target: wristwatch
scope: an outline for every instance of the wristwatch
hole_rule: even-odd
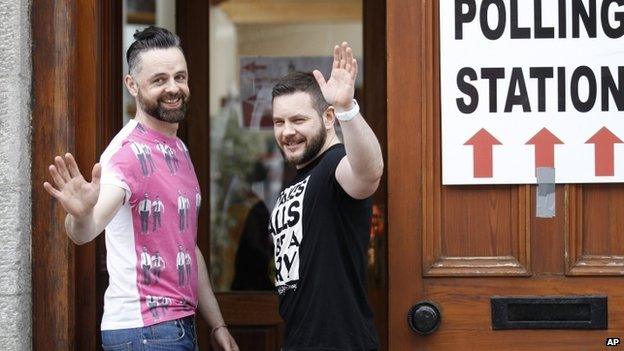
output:
[[[359,114],[360,110],[359,106],[356,100],[354,98],[353,100],[353,105],[354,105],[350,110],[342,112],[335,112],[335,115],[338,120],[343,121],[348,121],[352,119]]]

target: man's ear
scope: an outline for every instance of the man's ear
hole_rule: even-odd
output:
[[[138,95],[138,87],[137,83],[133,77],[129,74],[126,74],[124,78],[124,83],[126,87],[132,96],[135,97]]]
[[[326,129],[330,129],[334,127],[335,121],[336,120],[335,115],[334,107],[333,106],[329,106],[324,112],[322,117],[323,119],[324,125]]]

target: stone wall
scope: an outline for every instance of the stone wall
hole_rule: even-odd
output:
[[[31,183],[31,107],[31,75],[30,0],[0,0],[0,350],[30,350],[32,337],[31,318]]]

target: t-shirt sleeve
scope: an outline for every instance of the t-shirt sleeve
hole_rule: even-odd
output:
[[[365,202],[371,197],[364,199],[356,199],[351,196],[345,191],[336,178],[335,173],[338,165],[346,155],[346,152],[343,145],[338,149],[333,151],[331,155],[329,155],[327,162],[328,171],[330,172],[329,176],[331,186],[337,199],[343,203],[358,203]]]
[[[325,174],[331,178],[335,179],[335,172],[339,163],[346,155],[346,153],[343,145],[338,145],[329,150],[327,154],[323,159],[320,166],[323,167],[323,172],[327,172]]]
[[[137,173],[137,160],[129,145],[126,144],[110,155],[103,154],[101,159],[102,173],[101,184],[107,184],[117,186],[124,189],[126,193],[126,199],[129,199],[133,193],[139,193],[140,189],[138,188],[142,182]]]

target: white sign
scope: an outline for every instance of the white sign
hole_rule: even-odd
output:
[[[536,183],[536,167],[555,167],[557,183],[624,182],[624,2],[616,0],[440,0],[440,41],[442,156],[443,184],[505,184]]]

